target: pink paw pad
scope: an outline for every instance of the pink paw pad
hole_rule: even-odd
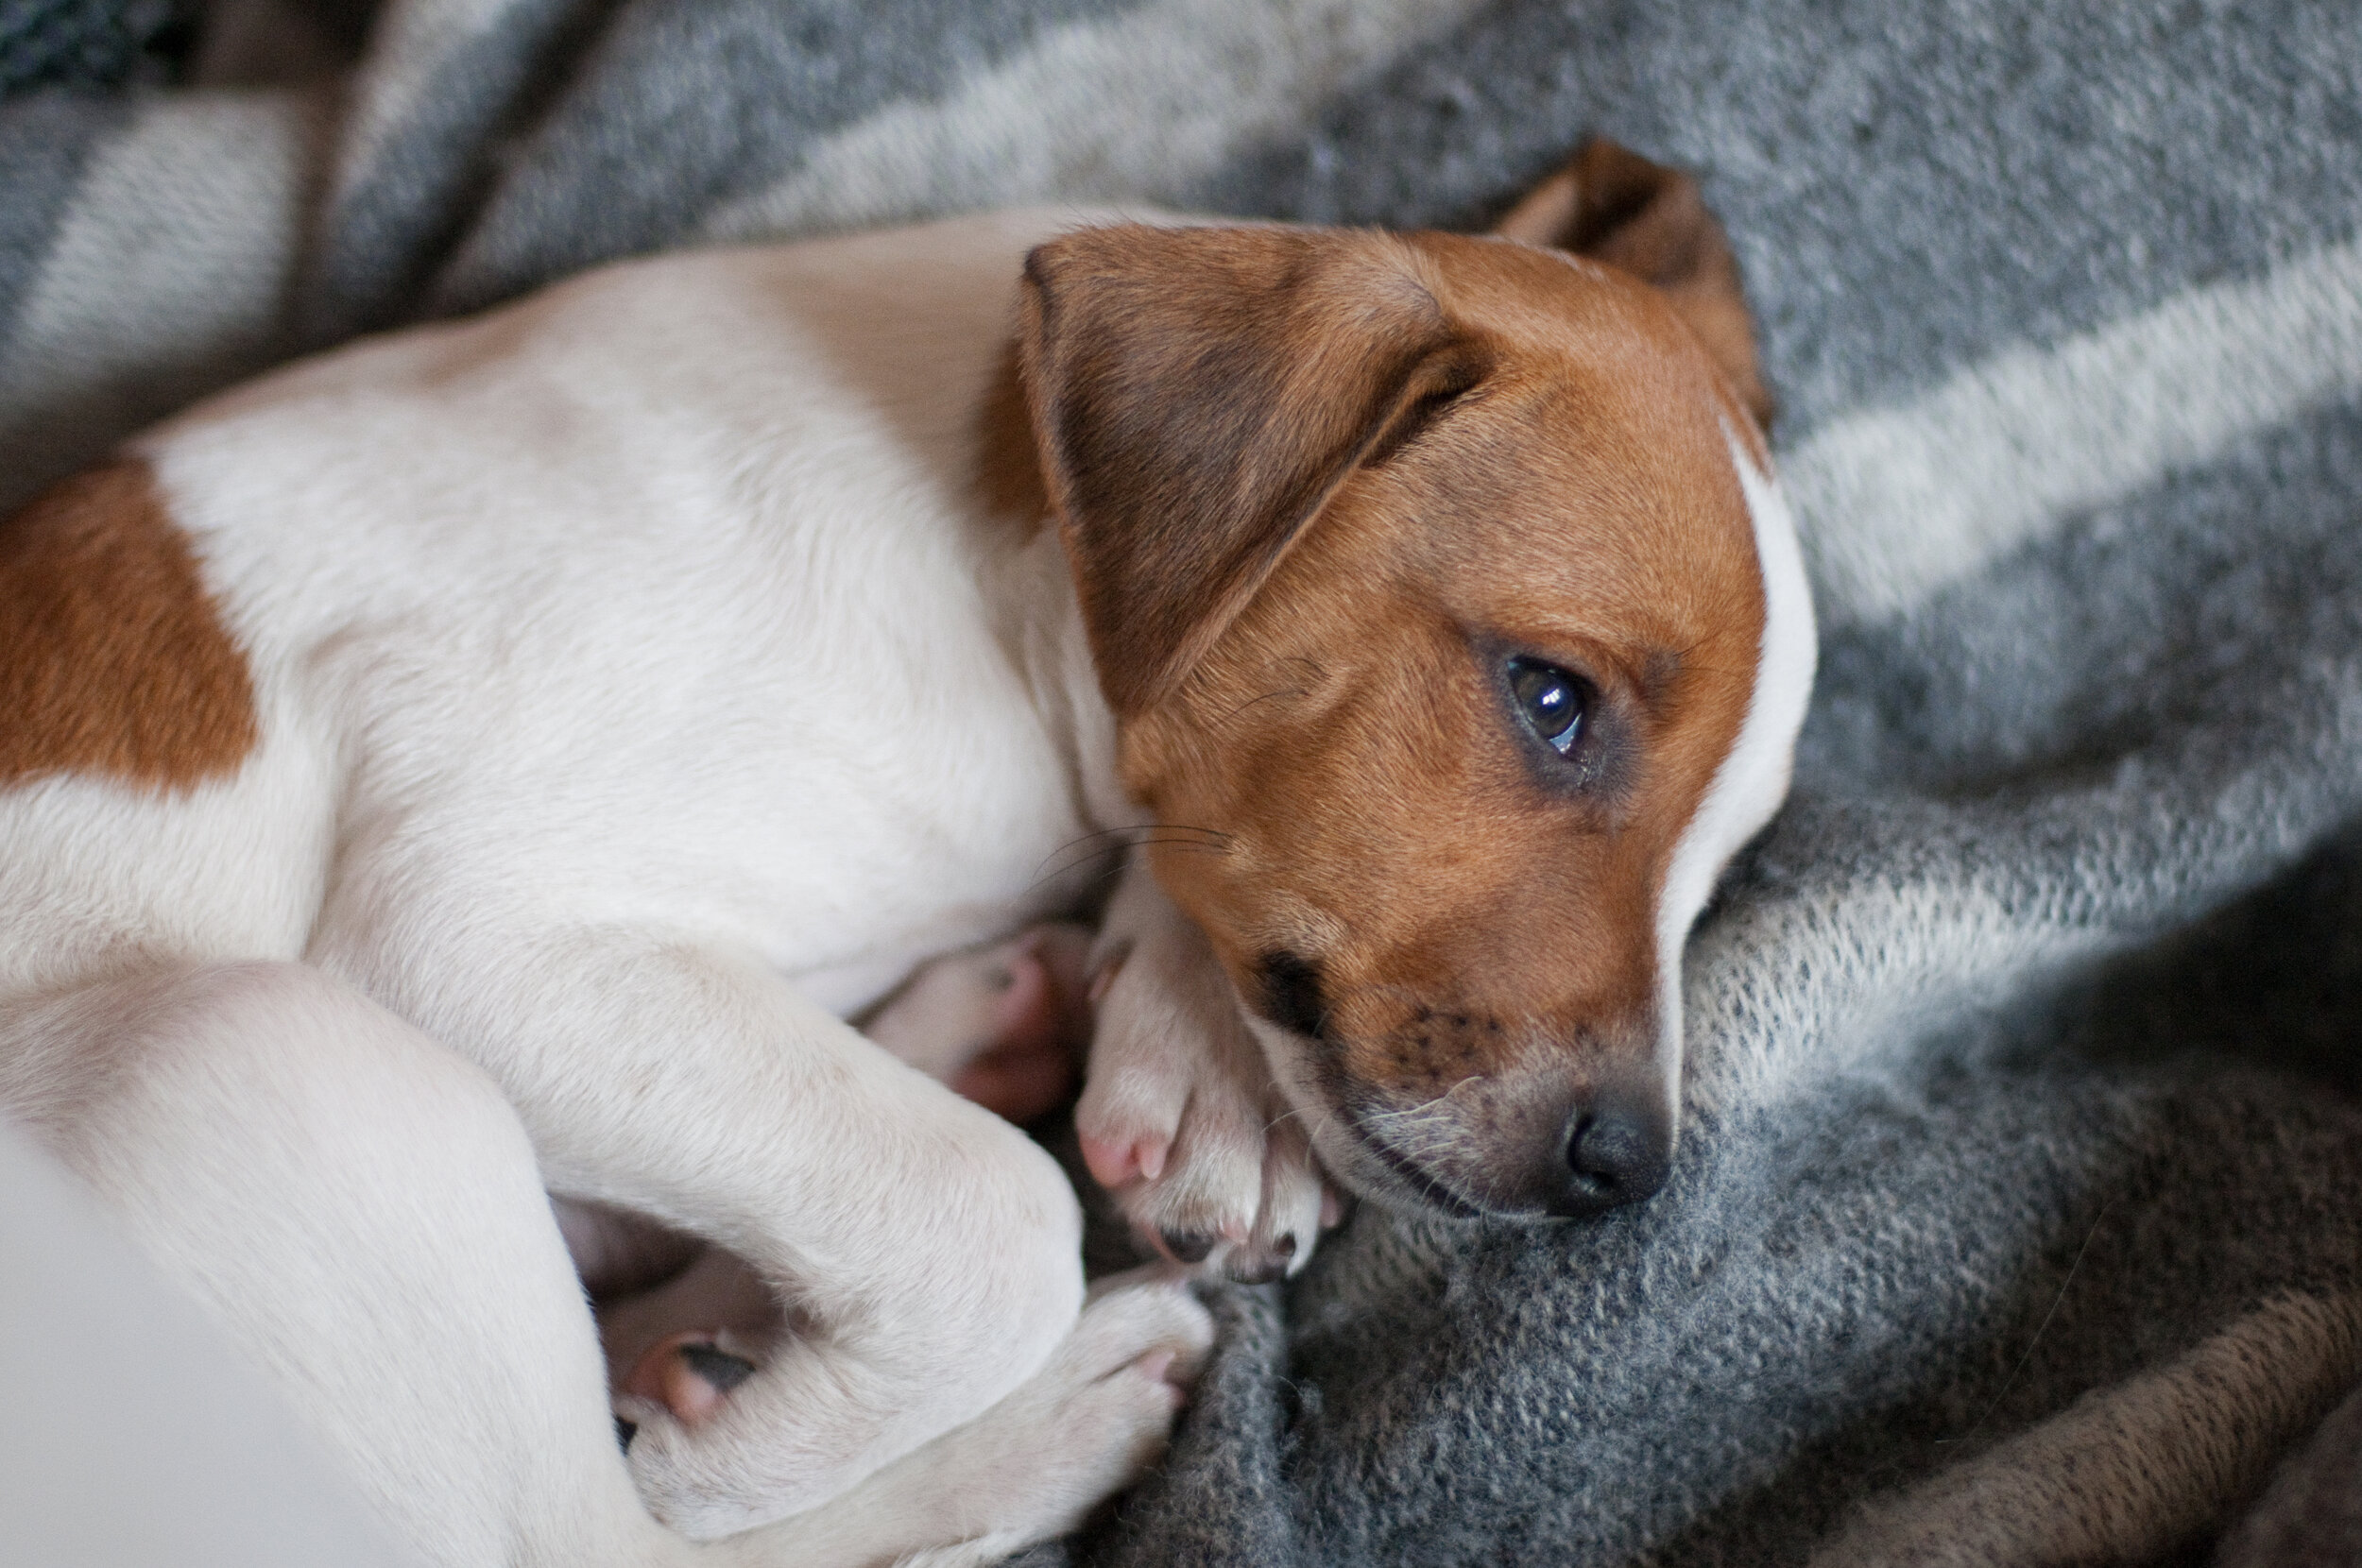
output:
[[[1038,927],[988,956],[995,961],[985,978],[990,993],[983,1024],[983,1040],[975,1054],[949,1079],[950,1088],[1013,1122],[1030,1121],[1061,1104],[1074,1089],[1078,1061],[1090,1024],[1079,975],[1081,940],[1062,927]]]
[[[1053,1109],[1072,1094],[1091,1024],[1082,966],[1089,937],[1079,926],[1042,924],[999,945],[947,954],[925,965],[862,1024],[864,1031],[891,1053],[987,1109],[1014,1122],[1029,1121]]]
[[[622,1391],[663,1406],[685,1425],[694,1426],[712,1417],[731,1392],[757,1370],[754,1362],[723,1347],[718,1334],[709,1331],[676,1335],[648,1349],[625,1381]]]
[[[1130,1140],[1100,1138],[1084,1133],[1079,1139],[1085,1164],[1094,1179],[1112,1192],[1136,1180],[1154,1182],[1162,1175],[1171,1148],[1171,1140],[1152,1135]]]

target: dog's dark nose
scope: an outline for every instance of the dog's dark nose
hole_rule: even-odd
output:
[[[1603,1097],[1575,1113],[1568,1125],[1565,1147],[1565,1185],[1560,1201],[1552,1205],[1552,1212],[1564,1216],[1586,1215],[1649,1197],[1663,1185],[1669,1165],[1670,1128],[1664,1116]]]

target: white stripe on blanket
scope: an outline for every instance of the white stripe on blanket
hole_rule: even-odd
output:
[[[767,189],[717,209],[703,226],[709,239],[743,240],[844,228],[1011,204],[1172,198],[1236,150],[1291,123],[1354,76],[1391,60],[1474,10],[1477,0],[1158,0],[1121,18],[1079,22],[1047,32],[1032,46],[970,78],[943,101],[895,103],[830,139],[796,172]]]
[[[421,103],[448,63],[493,31],[528,0],[404,0],[385,7],[371,38],[364,65],[351,78],[351,95],[340,126],[334,199],[342,199],[376,173],[376,162],[402,129],[416,119]]]
[[[190,396],[266,363],[278,336],[281,308],[297,256],[309,110],[292,92],[190,92],[154,100],[97,153],[61,223],[0,361],[0,500],[11,509],[30,486],[96,454],[58,451],[47,423],[105,438],[166,413]],[[94,418],[101,406],[113,411],[111,424]]]
[[[1782,460],[1782,476],[1799,513],[1827,625],[1875,621],[1905,610],[2077,512],[2128,496],[2307,411],[2362,390],[2362,242],[2349,241],[2283,264],[2262,277],[2189,290],[2148,311],[2045,348],[2015,347],[1958,373],[1932,390],[1899,405],[1841,417],[1813,433]]]

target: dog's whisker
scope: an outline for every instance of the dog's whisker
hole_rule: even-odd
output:
[[[1139,826],[1128,825],[1086,832],[1063,843],[1043,860],[1042,866],[1046,867],[1070,852],[1085,846],[1096,846],[1083,849],[1086,857],[1129,849],[1132,841],[1124,835],[1137,834],[1144,829]],[[1120,841],[1112,844],[1097,842],[1111,839]],[[1037,867],[1036,881],[1041,877]]]
[[[1094,851],[1087,851],[1069,860],[1059,861],[1054,857],[1042,862],[1027,885],[1030,890],[1071,877],[1094,861],[1129,849],[1130,845],[1122,844]],[[1119,868],[1111,867],[1094,876],[1112,877]]]
[[[1096,859],[1150,844],[1227,850],[1229,836],[1214,829],[1182,824],[1151,823],[1105,828],[1077,836],[1056,848],[1038,865],[1028,886],[1033,888],[1072,874]],[[1196,840],[1155,836],[1199,834]]]
[[[1224,831],[1195,825],[1156,822],[1147,826],[1153,830],[1160,832],[1178,832],[1197,834],[1227,844],[1234,836]]]
[[[1147,839],[1139,841],[1142,847],[1186,848],[1215,854],[1228,854],[1231,847],[1225,844],[1213,844],[1203,840],[1182,839]]]

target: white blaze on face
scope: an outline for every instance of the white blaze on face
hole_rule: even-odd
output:
[[[1659,1063],[1666,1076],[1669,1103],[1677,1103],[1683,1042],[1682,956],[1687,934],[1729,858],[1769,821],[1788,793],[1797,735],[1806,713],[1817,660],[1817,639],[1811,598],[1792,518],[1774,478],[1759,469],[1745,448],[1726,428],[1726,439],[1751,517],[1765,597],[1765,615],[1754,686],[1743,724],[1673,852],[1658,904]]]

